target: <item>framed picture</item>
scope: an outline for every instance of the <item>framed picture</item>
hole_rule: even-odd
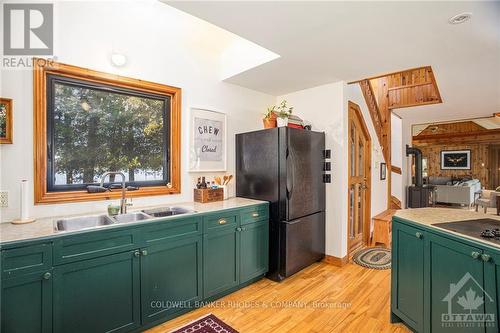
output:
[[[380,180],[386,180],[386,175],[387,171],[386,164],[385,162],[381,162],[380,165]]]
[[[471,150],[451,150],[449,151],[441,151],[441,170],[471,170]]]
[[[189,169],[190,172],[215,172],[226,171],[227,165],[226,159],[227,141],[226,115],[224,113],[198,108],[191,108],[190,119],[190,138]]]
[[[13,135],[12,116],[12,99],[0,98],[0,144],[11,144]]]

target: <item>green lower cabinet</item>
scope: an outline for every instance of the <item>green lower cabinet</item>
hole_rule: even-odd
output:
[[[393,322],[402,321],[415,332],[436,333],[500,333],[498,324],[500,292],[500,251],[462,237],[435,230],[426,230],[424,225],[421,230],[408,222],[401,222],[395,217],[393,224],[391,307],[391,318]]]
[[[53,304],[54,318],[54,333],[127,332],[140,326],[140,257],[135,250],[127,252],[69,264],[54,268],[54,300]]]
[[[499,321],[500,311],[499,307],[500,303],[500,254],[496,254],[489,251],[484,251],[483,259],[484,263],[485,295],[484,299],[485,303],[485,311],[488,316],[493,316],[493,321],[486,324],[486,333],[496,333],[500,331]]]
[[[268,204],[262,204],[240,209],[231,209],[190,218],[170,219],[145,226],[134,225],[115,230],[97,230],[74,235],[65,234],[41,244],[35,241],[30,244],[10,244],[2,248],[0,333],[115,333],[138,332],[175,317],[189,309],[199,305],[199,301],[209,301],[242,287],[264,275],[268,269]]]
[[[438,235],[429,234],[429,248],[430,256],[428,262],[430,272],[429,281],[431,318],[430,319],[431,332],[466,333],[485,332],[484,325],[478,323],[472,316],[464,322],[457,322],[454,318],[465,314],[476,315],[484,314],[483,291],[483,262],[481,258],[482,250]]]
[[[393,228],[393,246],[392,259],[393,263],[392,278],[392,288],[393,292],[391,296],[392,311],[401,319],[414,329],[422,332],[424,323],[424,242],[425,235],[422,230],[399,224],[395,224]]]
[[[48,333],[52,332],[52,290],[53,282],[51,272],[47,271],[25,275],[1,281],[1,303],[0,320],[2,333]]]
[[[202,236],[169,242],[163,242],[159,244],[150,246],[141,251],[141,288],[142,320],[143,324],[151,323],[186,308],[192,308],[195,302],[202,299]]]
[[[224,292],[238,285],[239,283],[240,247],[239,232],[232,226],[210,231],[203,236],[203,288],[204,298],[208,298]]]
[[[245,225],[241,227],[240,238],[240,283],[243,283],[264,274],[268,271],[268,256],[269,240],[268,231],[269,225],[268,221],[259,222]]]

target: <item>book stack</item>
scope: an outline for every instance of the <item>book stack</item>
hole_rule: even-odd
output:
[[[303,129],[304,127],[304,123],[302,119],[295,115],[290,115],[288,119],[288,127],[294,128],[298,128]]]

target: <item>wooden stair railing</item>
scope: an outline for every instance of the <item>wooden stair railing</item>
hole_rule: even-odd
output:
[[[396,197],[391,195],[391,209],[399,209],[403,208],[401,206],[401,201]]]
[[[387,124],[390,116],[389,110],[380,110],[374,94],[373,89],[369,81],[370,80],[363,80],[358,82],[359,83],[367,105],[378,139],[383,151],[383,155],[385,160],[390,168],[390,139],[389,132],[390,134],[390,129]]]

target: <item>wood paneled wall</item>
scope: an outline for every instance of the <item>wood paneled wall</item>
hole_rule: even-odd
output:
[[[389,108],[401,108],[413,106],[440,103],[442,102],[432,69],[429,65],[428,67],[417,68],[393,74],[386,77],[387,81],[388,91]]]
[[[489,144],[468,144],[466,145],[440,145],[420,146],[416,145],[416,147],[422,150],[422,156],[427,159],[427,172],[428,176],[450,176],[459,178],[465,176],[471,176],[480,180],[483,187],[489,189],[488,171],[489,165],[488,161],[489,153]],[[471,170],[441,170],[441,160],[440,162],[441,151],[446,150],[465,150],[470,148],[471,152]]]

